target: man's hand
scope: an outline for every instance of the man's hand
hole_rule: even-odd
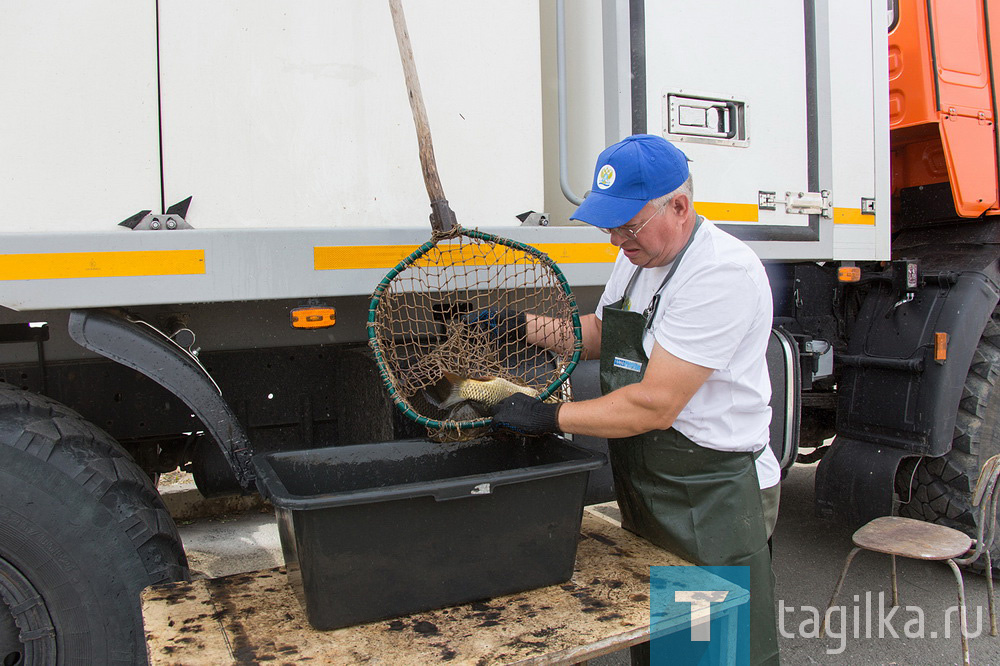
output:
[[[494,408],[492,426],[513,431],[522,434],[536,436],[559,432],[558,413],[562,403],[544,403],[539,400],[520,393],[516,393],[502,401]]]
[[[462,320],[467,324],[491,335],[503,345],[526,339],[526,318],[524,313],[511,309],[502,309],[488,308],[464,315]]]

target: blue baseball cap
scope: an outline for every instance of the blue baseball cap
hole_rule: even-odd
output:
[[[643,134],[631,136],[605,149],[598,158],[591,190],[571,218],[602,228],[615,228],[627,223],[651,200],[672,192],[685,182],[689,176],[688,159],[679,149],[661,137],[653,135]]]

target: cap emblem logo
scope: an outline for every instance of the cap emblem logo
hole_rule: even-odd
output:
[[[599,171],[597,179],[597,186],[601,189],[607,189],[611,187],[615,181],[616,175],[615,169],[611,165],[606,164]]]

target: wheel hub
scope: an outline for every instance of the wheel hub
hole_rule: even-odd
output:
[[[0,666],[15,666],[23,663],[23,645],[20,641],[18,630],[8,606],[5,604],[0,607]]]
[[[56,652],[55,632],[44,600],[32,583],[11,563],[0,555],[0,666],[18,666],[31,663],[54,663]]]

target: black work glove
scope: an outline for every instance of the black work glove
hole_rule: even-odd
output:
[[[507,344],[525,339],[526,335],[526,318],[524,313],[511,309],[486,308],[463,316],[463,321],[467,324],[474,327],[495,337],[500,343]]]
[[[520,393],[515,393],[496,405],[493,411],[492,425],[494,429],[500,428],[510,430],[522,434],[536,436],[559,432],[558,413],[562,403],[547,403]]]

